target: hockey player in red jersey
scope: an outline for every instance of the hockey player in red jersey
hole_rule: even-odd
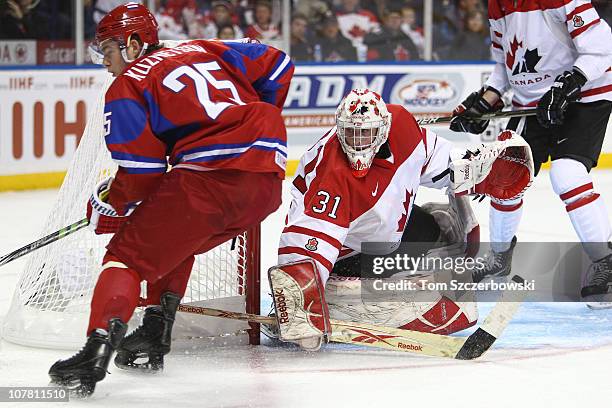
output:
[[[481,134],[486,128],[489,122],[473,118],[502,108],[501,96],[507,89],[513,92],[513,107],[537,107],[537,117],[513,118],[508,124],[508,129],[514,130],[525,138],[532,148],[536,175],[544,162],[551,158],[550,178],[553,189],[565,205],[569,217],[580,240],[593,263],[581,293],[584,297],[606,293],[612,280],[612,229],[604,203],[593,183],[590,170],[597,165],[612,107],[612,35],[609,25],[601,18],[589,0],[490,0],[488,5],[493,57],[497,64],[483,89],[470,95],[455,111],[456,118],[451,122],[451,130]],[[522,198],[502,203],[491,201],[490,216],[490,236],[493,252],[490,264],[476,271],[473,279],[478,282],[487,276],[501,276],[510,274],[512,253],[516,240],[515,235],[522,215]]]
[[[294,67],[287,55],[269,46],[253,42],[190,41],[173,48],[164,48],[158,43],[156,19],[142,4],[130,3],[117,7],[103,18],[97,28],[95,43],[107,68],[116,78],[105,95],[105,142],[119,168],[114,177],[102,182],[89,201],[88,216],[97,233],[115,233],[109,244],[93,296],[86,345],[77,355],[53,364],[49,373],[54,383],[76,387],[85,394],[93,392],[96,383],[104,378],[113,351],[118,351],[115,363],[121,368],[163,369],[163,356],[169,352],[172,326],[177,308],[187,285],[195,255],[209,250],[257,224],[280,206],[286,159],[286,133],[281,113]],[[141,326],[124,338],[128,322],[139,302],[141,280],[147,282],[147,308]],[[135,364],[135,358],[148,358],[148,364]]]
[[[418,125],[413,116],[400,105],[386,104],[377,93],[364,89],[354,89],[344,99],[336,111],[336,125],[304,154],[300,162],[292,188],[292,201],[279,245],[279,265],[270,269],[269,273],[281,340],[297,342],[306,349],[318,349],[329,330],[328,318],[330,313],[323,288],[330,275],[352,268],[342,259],[361,252],[363,242],[388,243],[386,248],[378,248],[383,255],[392,252],[402,240],[438,242],[441,229],[457,236],[452,244],[466,241],[477,232],[477,222],[460,197],[454,215],[446,210],[447,222],[441,222],[426,211],[413,206],[419,185],[441,189],[447,187],[458,197],[473,193],[484,193],[502,200],[519,198],[529,184],[532,174],[530,151],[525,142],[511,132],[506,132],[499,142],[469,154]],[[430,310],[440,318],[439,309],[448,307],[448,316],[443,319],[409,319],[401,324],[406,328],[436,332],[451,332],[467,327],[474,322],[476,316],[467,316],[461,306],[451,302],[441,305],[434,303]],[[512,151],[516,160],[500,160]]]

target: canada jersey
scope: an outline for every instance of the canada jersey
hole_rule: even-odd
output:
[[[502,92],[511,87],[514,94],[513,105],[517,107],[534,107],[545,93],[552,85],[556,76],[576,66],[584,73],[588,81],[582,88],[581,102],[590,102],[600,100],[612,100],[612,36],[609,25],[601,19],[590,1],[579,0],[489,0],[489,20],[491,29],[492,49],[493,58],[497,64],[486,84]]]
[[[169,165],[200,170],[228,169],[264,173],[274,173],[284,179],[287,152],[286,133],[281,112],[293,71],[293,65],[286,54],[269,46],[251,42],[228,42],[196,40],[184,43],[174,48],[165,48],[140,58],[129,65],[115,80],[106,94],[105,115],[105,140],[112,157],[119,166],[118,177],[124,179],[111,192],[111,198],[121,201],[120,206],[127,202],[144,198],[139,184],[151,184],[146,176],[161,176]]]
[[[281,235],[279,247],[279,264],[287,263],[308,257],[315,261],[322,278],[325,282],[338,257],[346,252],[361,251],[361,242],[400,242],[410,214],[419,185],[440,188],[448,186],[449,177],[445,176],[434,182],[433,178],[448,169],[451,144],[433,133],[419,127],[411,114],[401,106],[389,104],[388,109],[392,116],[388,142],[390,157],[386,159],[376,157],[366,176],[362,178],[355,178],[352,174],[347,159],[336,136],[336,128],[332,129],[312,147],[301,158],[291,191],[292,199],[285,227]]]

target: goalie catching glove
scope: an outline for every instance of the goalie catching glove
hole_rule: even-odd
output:
[[[485,145],[480,146],[477,150],[468,152],[462,159],[452,161],[450,165],[451,181],[451,189],[455,196],[461,196],[467,194],[483,194],[498,202],[520,198],[533,181],[534,173],[534,164],[530,147],[524,139],[513,131],[505,130],[498,137],[498,141]]]
[[[301,261],[272,267],[268,272],[271,290],[272,290],[280,340],[299,344],[304,349],[310,351],[317,351],[330,333],[329,315],[324,293],[324,287],[314,261],[309,259]]]
[[[87,207],[86,218],[90,221],[89,226],[93,229],[96,234],[103,234],[116,233],[124,222],[132,212],[133,208],[127,211],[125,215],[119,215],[115,209],[111,205],[106,202],[111,185],[113,181],[113,176],[103,180],[97,185],[95,190],[87,202]]]

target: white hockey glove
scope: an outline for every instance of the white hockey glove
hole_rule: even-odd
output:
[[[271,267],[268,272],[270,284],[272,290],[280,340],[299,344],[302,348],[312,352],[319,349],[322,343],[330,332],[329,316],[322,283],[314,261],[307,260]]]
[[[450,166],[451,180],[451,190],[456,197],[468,194],[483,194],[498,202],[520,198],[533,181],[534,173],[534,164],[530,147],[524,139],[513,131],[506,130],[500,133],[496,142],[481,146],[475,151],[469,151],[465,157],[451,162]]]
[[[103,234],[116,233],[123,223],[133,211],[133,207],[123,216],[119,215],[113,207],[106,202],[114,177],[110,177],[101,181],[96,187],[94,192],[90,197],[87,203],[87,217],[90,222],[89,227],[93,229],[96,234]]]

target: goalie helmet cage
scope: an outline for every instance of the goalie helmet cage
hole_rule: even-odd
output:
[[[84,342],[89,315],[91,297],[101,269],[101,263],[110,235],[96,235],[87,227],[31,254],[17,285],[9,311],[2,325],[2,336],[7,340],[28,346],[69,349],[81,347]],[[260,227],[257,226],[206,253],[197,256],[182,303],[257,314],[260,312]],[[100,180],[114,174],[116,168],[104,143],[104,91],[91,110],[88,122],[42,234],[46,235],[84,217],[88,197]],[[234,344],[259,344],[259,325],[178,312],[173,332],[173,338],[203,338],[215,344]],[[130,325],[138,324],[140,310],[131,321]],[[105,91],[112,81],[110,77],[101,89]]]

